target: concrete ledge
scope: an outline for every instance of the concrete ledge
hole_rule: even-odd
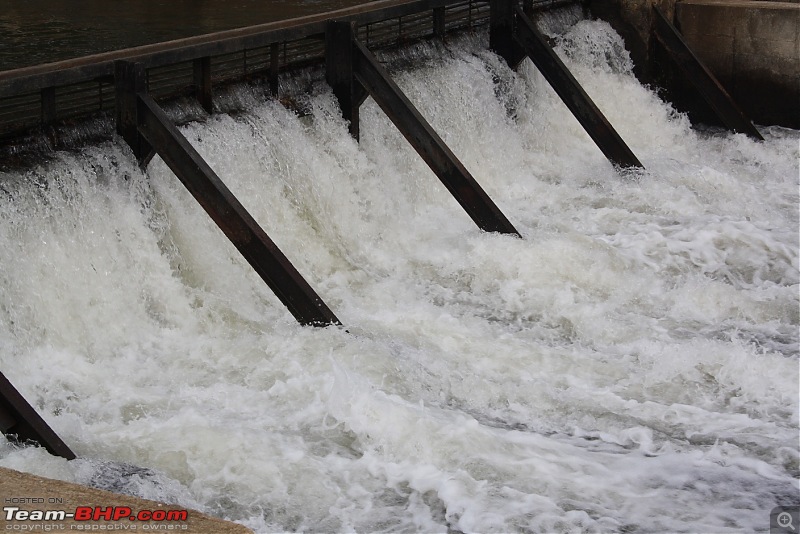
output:
[[[687,42],[744,110],[757,124],[777,124],[793,128],[800,128],[800,3],[776,1],[730,0],[683,0],[676,3],[675,14],[676,21]]]
[[[734,5],[738,7],[746,7],[764,9],[771,9],[769,8],[779,9],[788,7],[797,6],[798,2],[775,0],[678,0],[678,3],[701,5],[706,5],[729,6]]]
[[[669,96],[679,109],[690,112],[695,120],[714,123],[714,119],[689,83],[683,79],[654,44],[652,36],[653,6],[659,7],[669,20],[673,20],[696,55],[704,62],[742,109],[757,124],[776,124],[800,129],[800,1],[750,0],[587,0],[592,13],[611,24],[622,36],[634,62],[634,72],[643,83],[667,87]]]
[[[156,521],[133,521],[126,517],[115,521],[102,518],[98,521],[76,521],[70,518],[45,520],[36,516],[30,520],[8,520],[8,507],[15,507],[22,511],[30,512],[35,510],[74,513],[77,507],[99,507],[105,509],[112,507],[127,507],[135,514],[142,511],[182,511],[183,507],[155,502],[40,477],[0,467],[0,501],[3,509],[0,513],[0,532],[74,532],[81,531],[104,532],[184,532],[206,534],[247,534],[252,532],[244,526],[214,518],[193,510],[186,510],[186,520]]]

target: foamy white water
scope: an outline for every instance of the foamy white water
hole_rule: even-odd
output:
[[[66,154],[27,172],[0,174],[0,368],[81,458],[70,463],[37,449],[0,444],[0,466],[191,506],[262,531],[444,532],[720,532],[767,531],[772,507],[798,503],[798,341],[800,268],[798,237],[800,131],[763,127],[764,143],[725,133],[700,133],[634,79],[619,38],[604,23],[581,21],[559,38],[559,52],[648,170],[623,177],[617,174],[530,63],[515,74],[486,49],[485,37],[404,52],[419,68],[397,73],[398,82],[522,234],[523,240],[479,231],[370,99],[362,110],[362,143],[352,141],[327,86],[320,82],[306,99],[311,115],[304,118],[245,89],[236,94],[248,110],[183,127],[186,135],[348,328],[299,327],[158,158],[142,174],[121,141]]]

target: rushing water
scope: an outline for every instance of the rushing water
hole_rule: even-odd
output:
[[[771,508],[798,502],[798,167],[800,132],[762,127],[766,142],[714,131],[699,132],[633,78],[620,40],[604,23],[581,21],[559,38],[559,51],[648,170],[622,176],[613,169],[530,63],[513,73],[478,38],[406,51],[404,60],[419,67],[397,73],[397,80],[522,234],[523,239],[480,232],[370,99],[362,109],[361,144],[352,141],[328,88],[320,81],[303,102],[311,114],[303,118],[246,88],[234,95],[248,110],[183,127],[186,135],[346,325],[346,329],[299,327],[158,158],[142,174],[121,141],[56,156],[56,161],[0,176],[0,367],[81,458],[70,463],[39,450],[0,443],[0,465],[186,505],[246,524],[257,531],[397,532],[767,531]]]

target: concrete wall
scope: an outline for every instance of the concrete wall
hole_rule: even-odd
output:
[[[693,111],[693,118],[713,123],[713,118],[703,110],[698,96],[679,76],[677,70],[670,67],[663,54],[654,44],[651,35],[653,5],[658,6],[678,27],[693,50],[715,75],[746,113],[758,124],[777,124],[800,129],[800,1],[750,0],[588,0],[589,7],[594,15],[609,22],[623,37],[636,67],[634,71],[643,83],[666,86],[669,95],[680,109]]]
[[[676,22],[687,42],[744,110],[757,124],[777,124],[800,129],[800,3],[771,1],[713,0],[682,0],[676,4]]]

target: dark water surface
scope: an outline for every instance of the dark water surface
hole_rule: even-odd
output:
[[[96,53],[296,17],[367,3],[360,0],[152,0],[0,0],[0,71],[83,56]]]

